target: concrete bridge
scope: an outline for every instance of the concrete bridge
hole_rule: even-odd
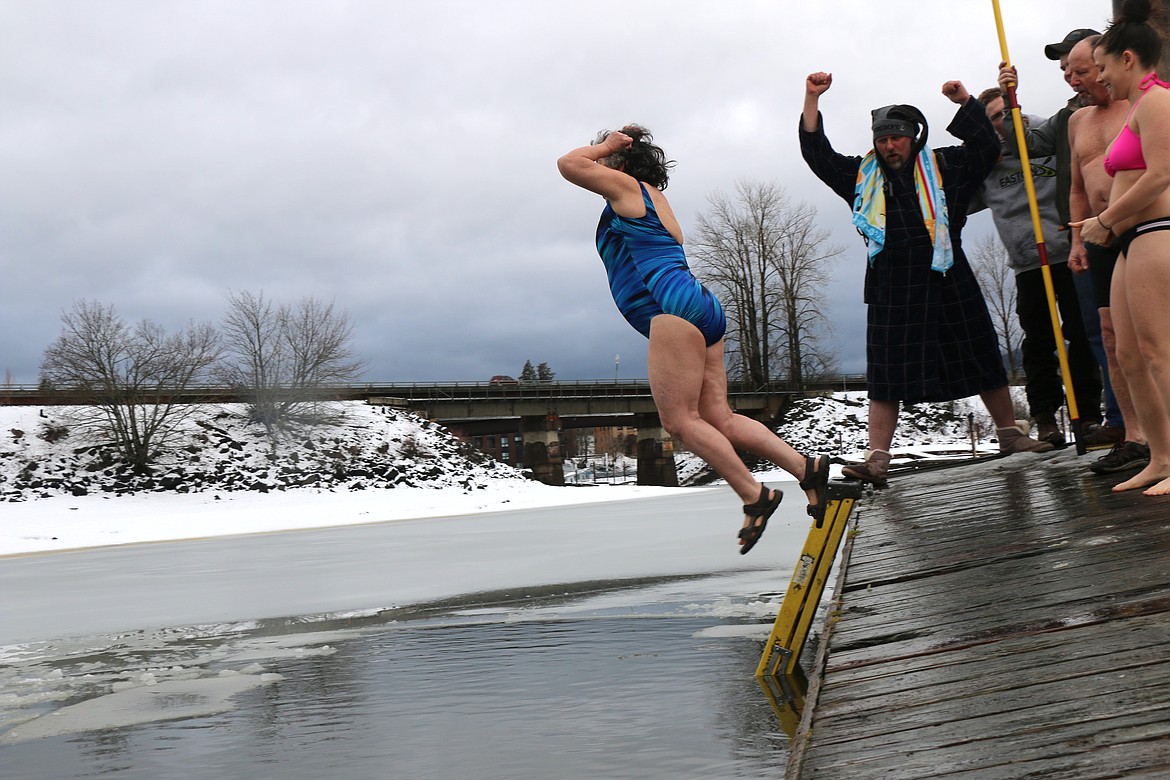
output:
[[[522,449],[518,462],[539,480],[548,484],[563,484],[564,454],[560,443],[562,431],[579,428],[630,427],[637,429],[637,484],[678,486],[671,440],[662,427],[647,380],[619,382],[586,381],[456,385],[396,385],[388,389],[394,394],[366,396],[370,404],[388,404],[406,408],[441,424],[463,439],[488,435],[520,435]],[[736,412],[767,422],[773,420],[796,393],[779,387],[759,387],[736,385],[729,387],[729,401]]]

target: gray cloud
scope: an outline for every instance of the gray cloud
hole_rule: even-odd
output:
[[[349,312],[370,380],[474,379],[518,371],[525,360],[546,361],[564,378],[609,377],[620,352],[622,377],[645,376],[645,342],[616,315],[591,240],[600,201],[559,179],[554,159],[602,128],[638,120],[650,126],[679,165],[668,194],[686,229],[715,189],[731,190],[739,177],[774,180],[817,211],[835,241],[849,246],[826,297],[845,371],[863,370],[862,250],[844,204],[813,179],[798,156],[795,130],[806,72],[831,69],[838,80],[824,102],[829,135],[842,151],[865,152],[868,108],[890,102],[913,102],[925,110],[940,144],[953,107],[937,92],[946,78],[964,78],[972,92],[992,83],[1000,56],[990,9],[978,4],[868,4],[533,2],[376,2],[110,0],[102,2],[0,0],[0,296],[0,369],[18,382],[35,382],[42,351],[58,334],[60,313],[80,297],[114,304],[127,319],[150,318],[172,327],[220,316],[228,290],[262,290],[276,301],[321,296]],[[1041,48],[1073,27],[1102,24],[1099,2],[1030,2],[1005,20],[1024,80],[1021,96],[1034,113],[1053,113],[1068,92]]]

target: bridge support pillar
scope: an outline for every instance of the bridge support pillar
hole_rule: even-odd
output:
[[[522,416],[520,420],[520,428],[522,439],[524,468],[530,469],[534,478],[543,483],[553,485],[564,485],[563,457],[560,448],[559,436],[560,426],[559,418],[556,414],[540,416]]]
[[[637,484],[673,487],[678,487],[678,479],[673,454],[672,442],[662,427],[658,413],[640,413],[635,415],[635,425],[638,431],[637,456]]]

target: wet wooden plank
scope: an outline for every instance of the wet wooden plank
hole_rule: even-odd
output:
[[[1089,460],[1067,450],[1048,456],[1016,456],[971,468],[919,474],[893,481],[889,489],[862,499],[855,512],[859,522],[827,631],[828,647],[790,763],[789,777],[862,778],[1070,778],[1170,777],[1170,499],[1110,493],[1118,479],[1101,479],[1086,472]]]
[[[819,717],[846,716],[902,706],[957,699],[967,695],[974,689],[984,694],[1032,689],[1031,674],[1038,664],[1045,669],[1044,683],[1081,685],[1084,679],[1099,672],[1100,658],[1104,653],[1111,656],[1112,671],[1123,675],[1135,670],[1144,673],[1143,667],[1167,661],[1167,630],[1153,632],[1117,631],[1094,637],[1077,636],[1078,632],[1059,632],[1038,637],[1021,637],[959,651],[908,658],[892,673],[890,665],[872,665],[842,670],[832,669],[833,686],[820,697],[817,707]]]

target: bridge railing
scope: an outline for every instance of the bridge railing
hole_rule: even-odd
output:
[[[487,381],[389,382],[355,382],[322,386],[314,391],[314,397],[358,400],[378,396],[400,397],[409,400],[456,400],[482,398],[595,398],[650,395],[649,379],[627,379],[524,381],[498,383]],[[0,404],[37,404],[86,403],[76,390],[47,388],[31,384],[0,384]],[[238,388],[209,384],[187,386],[175,400],[221,401],[238,400],[242,393]],[[778,380],[766,384],[729,382],[728,389],[730,395],[777,395],[798,392],[785,381]],[[805,384],[804,392],[864,389],[864,375],[843,375]]]

